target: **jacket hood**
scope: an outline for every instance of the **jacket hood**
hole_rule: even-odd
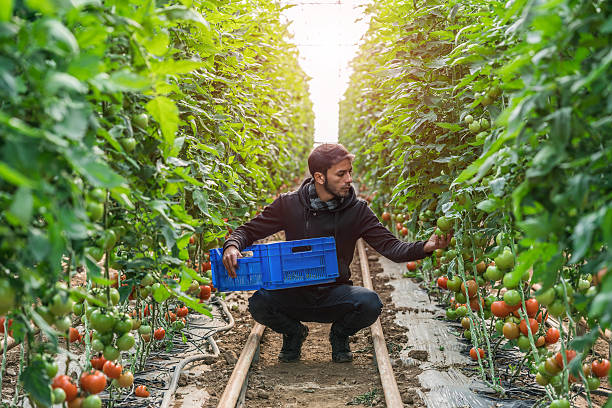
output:
[[[299,198],[302,203],[306,208],[311,209],[308,188],[309,185],[314,182],[313,178],[309,177],[304,180],[298,190],[298,194]],[[353,205],[357,202],[357,198],[353,186],[351,186],[349,190],[348,196],[344,198],[339,206],[330,212],[337,212],[345,209]]]

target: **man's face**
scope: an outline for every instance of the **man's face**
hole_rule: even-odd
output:
[[[327,192],[336,197],[343,198],[348,196],[352,181],[352,164],[350,159],[345,159],[328,169],[324,184],[323,186]]]

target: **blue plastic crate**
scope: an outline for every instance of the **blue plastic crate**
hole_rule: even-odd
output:
[[[325,237],[255,245],[243,249],[243,254],[252,252],[252,256],[247,256],[238,259],[237,278],[229,277],[222,262],[222,248],[212,249],[210,253],[213,284],[219,291],[235,291],[254,290],[262,288],[269,289],[278,289],[332,282],[339,276],[338,269],[335,241],[333,237]]]

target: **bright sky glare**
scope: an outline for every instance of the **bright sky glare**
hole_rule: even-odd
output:
[[[309,85],[315,116],[315,142],[337,142],[338,136],[339,102],[347,87],[350,74],[348,64],[356,54],[359,41],[368,27],[363,5],[370,2],[366,0],[281,0],[281,5],[296,5],[282,12],[291,23],[289,30],[294,36],[293,41],[299,49],[300,58],[299,63],[310,78]]]

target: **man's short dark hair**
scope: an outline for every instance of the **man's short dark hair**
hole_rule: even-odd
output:
[[[319,172],[326,176],[327,174],[327,170],[336,164],[346,159],[353,160],[355,156],[349,152],[343,145],[339,144],[324,143],[316,147],[310,154],[308,158],[308,163],[310,174],[314,177],[315,172]]]

